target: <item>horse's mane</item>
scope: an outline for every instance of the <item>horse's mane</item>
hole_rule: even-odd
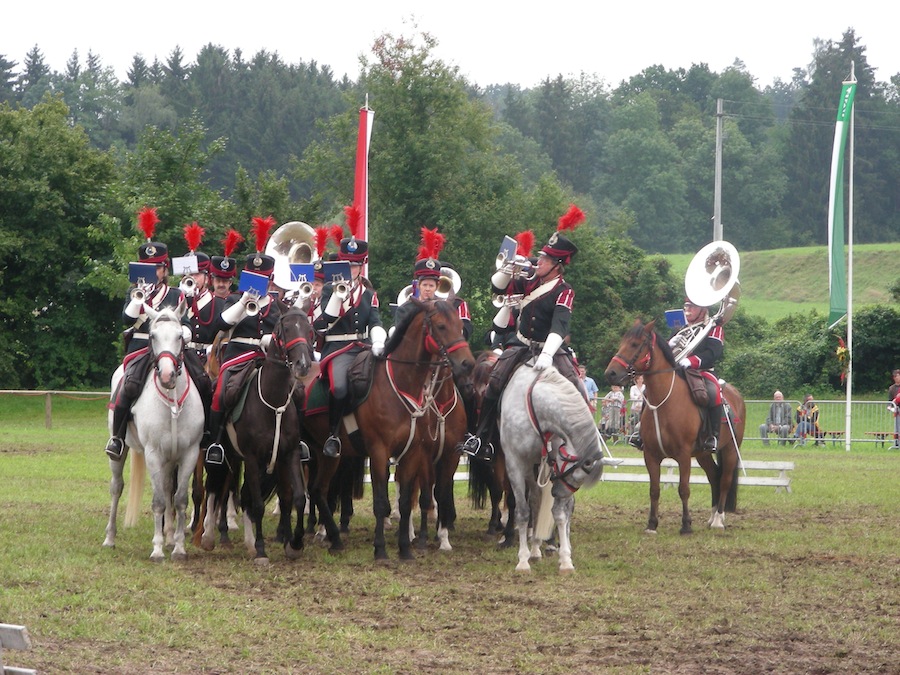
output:
[[[656,336],[656,343],[666,360],[672,367],[676,366],[674,354],[667,340],[650,324],[645,325],[638,319],[633,326],[623,335],[623,340],[632,340],[643,341],[645,332],[649,327]]]
[[[554,409],[558,410],[560,417],[567,420],[567,429],[574,448],[590,447],[596,440],[597,429],[594,425],[594,421],[583,395],[571,382],[556,369],[552,368],[543,371],[540,382],[550,386],[554,389]]]

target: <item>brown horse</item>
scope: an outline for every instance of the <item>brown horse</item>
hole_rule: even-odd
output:
[[[376,359],[371,392],[354,412],[364,448],[355,448],[344,428],[341,436],[342,456],[363,450],[369,459],[375,520],[374,553],[377,560],[387,559],[383,525],[391,510],[388,495],[389,464],[396,464],[395,479],[399,492],[400,521],[398,527],[399,556],[403,559],[412,559],[410,519],[414,494],[418,491],[421,508],[427,513],[434,493],[438,502],[438,526],[452,524],[452,474],[456,465],[447,453],[455,453],[455,445],[465,435],[466,419],[462,402],[452,383],[469,387],[474,358],[463,335],[463,326],[454,306],[444,301],[423,303],[411,298],[417,309],[403,325],[399,325],[386,345],[384,358]],[[305,436],[316,455],[316,473],[310,480],[309,495],[315,505],[333,551],[344,547],[326,496],[339,459],[324,458],[321,448],[329,434],[328,411],[316,411],[315,415],[308,410],[303,422]],[[426,531],[419,535],[419,546],[424,546]],[[426,518],[423,512],[422,527],[426,527]]]
[[[303,547],[303,509],[305,505],[305,491],[299,454],[299,415],[293,397],[311,363],[310,325],[304,308],[282,306],[282,314],[275,328],[262,365],[256,374],[248,379],[243,409],[238,419],[227,423],[227,463],[217,468],[208,467],[206,490],[207,510],[201,542],[203,548],[209,550],[214,547],[213,534],[218,521],[221,532],[228,482],[237,471],[231,471],[242,465],[244,474],[241,491],[241,506],[244,513],[244,539],[248,550],[260,564],[267,562],[262,527],[266,499],[277,490],[280,508],[279,533],[284,536],[286,556],[296,558]],[[297,513],[297,521],[291,537],[292,505]]]
[[[684,372],[677,366],[669,344],[657,334],[653,321],[645,326],[638,320],[623,337],[617,352],[608,365],[605,374],[610,384],[625,385],[638,374],[644,374],[645,400],[640,421],[645,463],[650,477],[650,512],[646,533],[657,533],[661,462],[666,457],[675,459],[679,466],[679,493],[683,508],[681,534],[692,533],[689,508],[691,460],[693,456],[704,470],[711,486],[713,511],[707,525],[723,530],[725,510],[734,511],[736,501],[739,446],[743,438],[745,418],[745,404],[738,390],[728,383],[723,388],[723,396],[731,414],[722,415],[723,426],[716,461],[709,452],[701,451],[699,436],[704,423],[699,409],[692,400]]]

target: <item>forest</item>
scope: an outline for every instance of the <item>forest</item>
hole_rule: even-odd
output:
[[[209,44],[192,59],[176,47],[163,62],[135,57],[122,83],[95,53],[72,54],[63,73],[49,70],[37,45],[20,61],[0,56],[0,387],[78,388],[104,386],[120,355],[119,316],[127,285],[126,270],[140,243],[134,215],[144,205],[156,206],[162,219],[157,234],[178,255],[184,225],[197,220],[206,231],[203,249],[215,254],[227,227],[247,233],[251,216],[272,214],[278,222],[342,223],[343,207],[352,201],[357,114],[364,101],[376,112],[369,160],[371,278],[385,306],[408,282],[422,227],[439,227],[449,240],[444,253],[461,274],[480,340],[494,314],[487,282],[501,237],[530,229],[544,242],[569,203],[577,203],[589,217],[575,236],[581,252],[567,274],[578,296],[572,336],[576,352],[595,370],[605,365],[621,333],[635,316],[658,317],[680,297],[682,280],[673,277],[662,254],[694,252],[711,239],[717,100],[724,100],[722,220],[726,236],[741,252],[825,243],[831,149],[840,84],[853,71],[858,82],[855,123],[854,238],[861,243],[896,241],[900,232],[900,73],[878,82],[859,38],[849,29],[840,40],[817,43],[809,68],[795,68],[792,80],[761,88],[739,62],[717,74],[701,63],[686,69],[649,68],[614,87],[596,78],[547,77],[535,88],[467,82],[454,67],[433,57],[433,36],[379,37],[356,80],[335,80],[327,66],[284,63],[276,53],[260,52],[248,58],[240,50]],[[725,361],[749,379],[744,388],[769,387],[739,364],[765,360],[784,330],[738,315],[755,339],[739,336]],[[827,387],[837,384],[831,336],[819,319],[790,324],[807,328],[816,347],[796,386]],[[870,365],[874,384],[892,367],[881,362]]]

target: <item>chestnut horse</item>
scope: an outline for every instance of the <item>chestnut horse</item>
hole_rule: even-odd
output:
[[[450,457],[466,430],[466,416],[462,401],[453,384],[469,387],[474,358],[463,335],[463,325],[454,306],[445,301],[421,303],[412,297],[407,301],[416,305],[417,311],[409,314],[403,325],[398,326],[386,345],[385,356],[375,360],[371,391],[354,413],[364,448],[354,448],[345,428],[341,433],[342,456],[363,450],[369,459],[375,520],[374,555],[377,560],[387,559],[384,524],[391,511],[388,493],[389,464],[395,463],[395,481],[399,491],[400,521],[398,527],[399,557],[407,560],[415,557],[411,549],[410,522],[413,498],[417,491],[423,514],[419,545],[424,547],[427,535],[425,514],[431,507],[433,493],[438,501],[438,532],[451,526],[454,513],[452,499],[452,475],[459,456]],[[303,422],[306,439],[315,453],[317,471],[310,481],[309,493],[333,550],[341,550],[343,545],[327,499],[329,486],[339,460],[324,457],[321,448],[330,433],[327,410],[313,414],[308,410]]]
[[[208,467],[206,489],[207,508],[200,545],[208,551],[214,547],[214,533],[217,522],[221,533],[228,479],[243,465],[243,482],[241,490],[241,505],[244,515],[244,541],[255,562],[265,564],[268,560],[265,550],[262,526],[266,499],[277,490],[280,507],[279,533],[284,535],[284,549],[288,558],[296,558],[303,547],[303,511],[305,504],[305,490],[299,454],[300,431],[298,411],[293,398],[311,364],[310,325],[304,308],[281,306],[282,313],[272,334],[262,366],[245,384],[246,395],[240,418],[227,423],[227,463],[219,467]],[[297,520],[291,537],[292,504],[297,513]]]
[[[645,325],[638,321],[623,337],[617,352],[608,365],[605,374],[610,383],[624,386],[640,373],[644,376],[644,404],[640,419],[644,458],[650,479],[650,512],[646,532],[655,534],[657,530],[660,489],[661,460],[668,457],[676,460],[679,467],[679,493],[683,508],[681,534],[692,533],[689,508],[691,461],[693,456],[704,470],[711,486],[713,511],[707,525],[716,529],[724,529],[724,513],[735,509],[738,483],[739,446],[743,438],[745,418],[745,404],[738,390],[728,383],[722,389],[727,414],[723,414],[719,445],[715,461],[710,453],[701,451],[700,434],[704,423],[700,410],[692,399],[683,369],[678,367],[668,343],[655,331],[655,321]]]

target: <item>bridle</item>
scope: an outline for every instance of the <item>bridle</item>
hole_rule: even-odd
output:
[[[272,342],[277,349],[277,353],[280,357],[279,361],[292,370],[298,358],[291,358],[292,350],[300,344],[306,349],[307,356],[309,356],[309,347],[307,338],[301,334],[285,341],[284,334],[284,327],[286,320],[293,317],[286,314],[280,317],[277,328],[272,334]],[[267,360],[275,360],[267,352],[266,356]]]
[[[177,353],[171,350],[166,349],[159,352],[152,351],[154,360],[155,374],[157,377],[160,372],[160,362],[164,359],[169,359],[173,362],[176,372],[176,378],[181,375],[183,366],[183,338],[179,333],[178,340],[182,346]],[[169,319],[163,318],[158,321],[169,321]],[[151,350],[152,348],[152,339],[151,341]]]

